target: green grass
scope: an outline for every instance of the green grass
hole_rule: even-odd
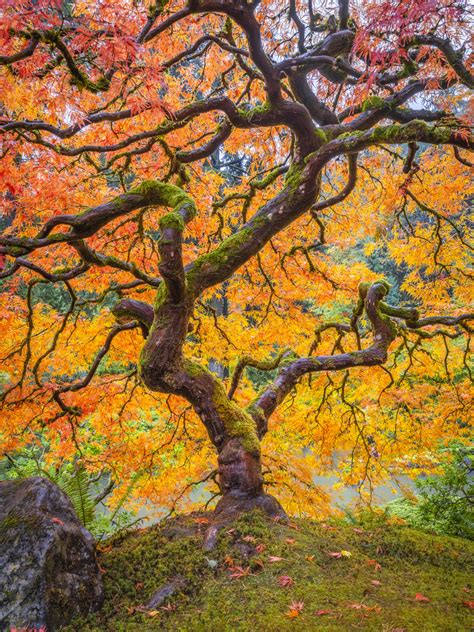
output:
[[[184,516],[146,530],[136,531],[107,542],[100,554],[99,561],[104,570],[106,601],[102,611],[84,620],[76,621],[67,629],[85,632],[108,632],[165,630],[197,632],[272,631],[349,631],[466,632],[474,627],[473,611],[463,603],[474,599],[470,584],[474,567],[474,544],[464,539],[431,535],[396,524],[372,521],[356,527],[338,523],[322,524],[307,520],[297,520],[290,526],[270,522],[259,513],[245,515],[221,534],[217,548],[209,553],[200,548],[207,514]],[[178,574],[186,579],[186,586],[162,607],[151,613],[137,611],[157,589]],[[291,619],[286,615],[292,601],[304,602],[304,608],[296,618]],[[238,579],[230,577],[238,565],[252,574]],[[293,585],[281,588],[278,580],[281,575],[292,577]],[[350,557],[333,558],[328,553],[350,551]],[[429,603],[415,600],[417,592],[429,598]],[[282,561],[270,562],[269,556],[282,557]],[[331,614],[317,615],[318,610],[328,610]]]

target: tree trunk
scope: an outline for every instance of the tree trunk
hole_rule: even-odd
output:
[[[225,443],[218,455],[218,470],[219,484],[222,496],[215,509],[216,517],[223,520],[229,519],[240,513],[258,508],[272,517],[286,519],[287,517],[281,505],[271,496],[263,493],[263,476],[262,476],[260,455],[247,451],[239,438],[232,438]]]

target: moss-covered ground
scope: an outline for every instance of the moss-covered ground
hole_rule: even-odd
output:
[[[104,571],[106,600],[102,611],[84,620],[74,621],[68,630],[106,632],[166,630],[202,632],[249,631],[254,632],[294,630],[408,632],[466,632],[474,628],[472,583],[474,566],[474,543],[462,539],[430,535],[401,525],[380,520],[353,525],[296,520],[289,525],[271,522],[257,512],[245,516],[220,533],[218,546],[212,551],[203,551],[200,545],[210,514],[182,516],[145,530],[138,530],[108,541],[100,551],[99,562]],[[184,578],[180,590],[155,609],[145,607],[155,591],[177,576]]]

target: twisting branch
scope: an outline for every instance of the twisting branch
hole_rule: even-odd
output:
[[[260,437],[266,432],[268,418],[294,387],[302,376],[308,373],[345,370],[360,366],[376,366],[385,363],[390,345],[398,335],[398,329],[392,318],[404,320],[410,329],[417,330],[422,327],[438,324],[453,326],[462,325],[467,331],[471,330],[465,322],[474,317],[472,313],[466,314],[456,317],[439,316],[420,319],[417,310],[412,308],[401,308],[390,306],[382,300],[388,292],[390,287],[384,280],[372,284],[362,283],[359,289],[359,301],[372,326],[373,334],[373,342],[369,347],[352,352],[326,356],[315,356],[300,358],[285,364],[274,381],[261,392],[248,408],[257,425]],[[353,327],[330,323],[319,328],[318,334],[325,330],[333,327],[344,333],[351,331]],[[354,313],[360,315],[362,309],[358,306]]]
[[[145,340],[153,323],[154,315],[153,307],[147,303],[133,299],[120,299],[111,310],[118,322],[127,322],[131,319],[139,321],[142,331]]]
[[[104,344],[96,355],[88,372],[84,378],[78,381],[67,384],[54,390],[52,397],[58,404],[63,411],[78,414],[78,410],[67,405],[63,402],[61,395],[67,392],[76,392],[88,386],[96,373],[102,360],[108,352],[115,337],[120,333],[124,331],[131,330],[139,326],[138,321],[132,321],[127,323],[115,325],[108,334]]]
[[[239,359],[232,376],[231,384],[228,393],[228,398],[232,399],[237,389],[239,382],[244,371],[248,367],[252,367],[262,371],[270,371],[275,369],[280,365],[282,361],[294,355],[290,349],[284,349],[276,357],[265,360],[257,360],[248,355],[243,356]]]

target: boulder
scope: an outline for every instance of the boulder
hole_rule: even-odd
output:
[[[13,628],[55,631],[76,615],[89,613],[100,608],[103,600],[103,587],[100,570],[96,561],[94,540],[91,535],[80,523],[69,499],[59,487],[47,479],[38,476],[24,479],[0,482],[0,628],[2,632]]]

